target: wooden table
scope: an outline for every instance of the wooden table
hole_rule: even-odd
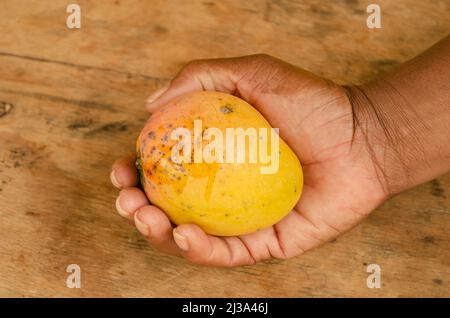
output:
[[[450,4],[448,0],[424,1],[419,0],[377,1],[382,7],[382,29],[369,30],[366,26],[368,0],[329,1],[200,1],[80,0],[82,22],[81,29],[67,29],[66,24],[66,1],[28,1],[2,0],[0,6],[0,184],[0,296],[224,296],[450,296],[450,174],[394,197],[378,209],[363,223],[335,241],[302,256],[285,261],[271,261],[252,266],[232,269],[210,268],[191,265],[179,258],[164,255],[148,247],[145,240],[115,212],[114,203],[117,192],[109,183],[110,166],[115,159],[133,149],[135,139],[147,116],[142,102],[153,90],[167,82],[190,59],[241,55],[262,52],[271,54],[341,83],[362,82],[414,56],[447,34],[450,29]],[[382,288],[368,289],[366,267],[373,263],[380,264],[382,272]],[[81,268],[81,289],[66,288],[66,266],[77,263]]]

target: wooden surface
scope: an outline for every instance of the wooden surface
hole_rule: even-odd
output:
[[[367,30],[366,23],[366,0],[326,1],[169,1],[79,0],[82,12],[81,30],[70,30],[65,26],[67,1],[26,1],[2,0],[0,4],[0,220],[0,296],[289,296],[450,296],[450,174],[397,196],[375,211],[366,221],[335,241],[299,257],[285,261],[271,261],[254,266],[232,269],[208,268],[191,265],[179,258],[163,255],[148,247],[144,239],[115,213],[114,203],[117,192],[109,183],[110,166],[115,159],[133,149],[133,143],[146,118],[143,101],[146,96],[173,76],[183,64],[192,59],[240,55],[263,52],[271,54],[341,83],[364,81],[414,56],[447,34],[450,29],[450,0],[424,1],[420,0],[378,1],[382,8],[382,30]],[[382,272],[382,288],[369,290],[366,285],[366,265],[372,263],[380,264]],[[73,263],[81,265],[81,289],[66,288],[66,267]]]

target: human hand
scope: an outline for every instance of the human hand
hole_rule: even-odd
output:
[[[251,264],[270,258],[289,258],[300,254],[334,238],[357,224],[388,196],[375,166],[372,151],[355,123],[354,110],[349,100],[346,89],[279,60],[265,55],[256,55],[236,58],[193,61],[186,65],[172,81],[168,87],[156,92],[148,99],[147,108],[151,112],[167,103],[174,98],[189,92],[205,90],[226,92],[242,98],[259,110],[273,127],[279,128],[280,135],[300,159],[304,174],[304,186],[302,195],[294,210],[274,226],[249,234],[236,237],[217,237],[208,235],[195,224],[183,224],[174,228],[166,214],[157,207],[150,204],[145,194],[138,186],[138,178],[133,155],[114,162],[111,175],[112,183],[122,189],[116,202],[117,211],[138,229],[147,239],[152,246],[163,252],[184,257],[193,263],[217,266],[235,266]]]

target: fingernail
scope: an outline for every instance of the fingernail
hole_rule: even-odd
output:
[[[145,236],[149,236],[150,230],[148,225],[143,222],[142,213],[143,212],[139,211],[135,214],[135,225],[139,232]]]
[[[168,84],[162,87],[157,90],[146,99],[146,103],[149,104],[153,103],[156,99],[157,99],[168,89],[169,85]]]
[[[118,212],[122,217],[126,217],[126,219],[129,215],[129,213],[128,213],[121,207],[119,202],[120,198],[120,196],[118,196],[116,200],[116,209]]]
[[[113,171],[112,169],[110,176],[111,183],[117,188],[121,188],[121,186],[117,180],[115,173],[114,169]]]
[[[186,237],[182,236],[181,234],[177,233],[176,229],[174,229],[173,232],[173,236],[175,241],[179,248],[183,250],[183,251],[187,251],[189,248],[189,246]]]

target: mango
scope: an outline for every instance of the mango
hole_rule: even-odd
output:
[[[291,211],[299,199],[303,184],[303,177],[301,165],[296,155],[258,111],[242,99],[225,93],[204,91],[184,95],[172,101],[151,115],[140,134],[136,142],[137,156],[136,165],[139,171],[142,186],[151,203],[162,209],[174,224],[195,223],[209,234],[219,236],[234,236],[248,234],[275,224]]]

